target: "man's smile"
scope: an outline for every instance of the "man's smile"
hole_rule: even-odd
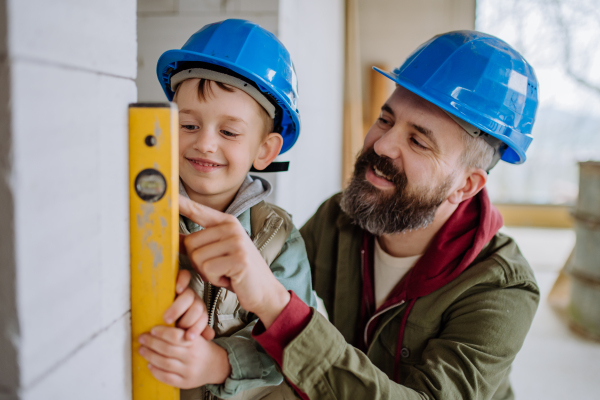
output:
[[[365,178],[372,184],[377,187],[384,188],[395,187],[395,184],[392,182],[393,178],[389,176],[384,174],[375,167],[369,166],[366,171]]]

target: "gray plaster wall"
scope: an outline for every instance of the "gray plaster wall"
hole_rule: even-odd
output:
[[[127,104],[136,100],[136,0],[77,1],[59,0],[5,0],[0,3],[0,172],[0,399],[127,399],[131,397],[129,292]]]

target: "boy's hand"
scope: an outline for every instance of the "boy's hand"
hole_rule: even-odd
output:
[[[202,336],[196,336],[192,341],[184,338],[185,331],[178,328],[161,326],[157,326],[152,329],[150,334],[146,333],[139,336],[139,341],[141,345],[139,351],[141,356],[149,362],[148,368],[155,378],[162,382],[172,386],[184,389],[194,388],[207,384],[222,384],[231,373],[231,368],[226,350]]]
[[[207,340],[211,340],[214,336],[214,330],[207,326],[208,318],[208,314],[204,303],[192,289],[188,287],[191,279],[191,272],[182,269],[178,274],[176,284],[176,291],[177,295],[175,300],[168,310],[164,313],[163,318],[166,323],[170,324],[177,320],[177,327],[181,328],[185,330],[185,339],[190,340],[202,334]]]
[[[183,240],[185,250],[192,264],[204,280],[210,282],[214,285],[224,287],[235,292],[241,305],[245,310],[256,313],[267,329],[290,301],[290,295],[283,285],[277,280],[239,222],[235,217],[220,212],[194,202],[180,195],[179,200],[179,212],[204,228],[204,229],[186,236]]]

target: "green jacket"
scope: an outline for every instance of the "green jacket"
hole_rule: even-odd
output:
[[[285,376],[312,400],[323,399],[510,399],[514,397],[508,379],[511,364],[521,347],[533,319],[539,300],[539,291],[532,271],[513,240],[499,233],[486,245],[472,264],[454,280],[440,289],[417,300],[407,320],[404,336],[399,385],[392,380],[399,327],[407,304],[390,309],[380,318],[374,337],[366,354],[355,348],[363,334],[359,329],[361,297],[361,276],[360,251],[363,233],[340,209],[337,195],[324,203],[300,231],[305,242],[313,276],[313,286],[323,300],[331,321],[314,312],[308,325],[284,350],[282,370]]]

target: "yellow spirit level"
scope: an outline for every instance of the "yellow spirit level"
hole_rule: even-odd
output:
[[[139,347],[138,338],[141,333],[149,332],[152,327],[165,324],[161,316],[174,301],[176,276],[178,269],[178,147],[178,115],[176,106],[168,103],[139,103],[129,105],[130,225],[131,284],[132,358],[133,400],[179,400],[179,390],[158,381],[151,374],[144,359],[138,353]]]

